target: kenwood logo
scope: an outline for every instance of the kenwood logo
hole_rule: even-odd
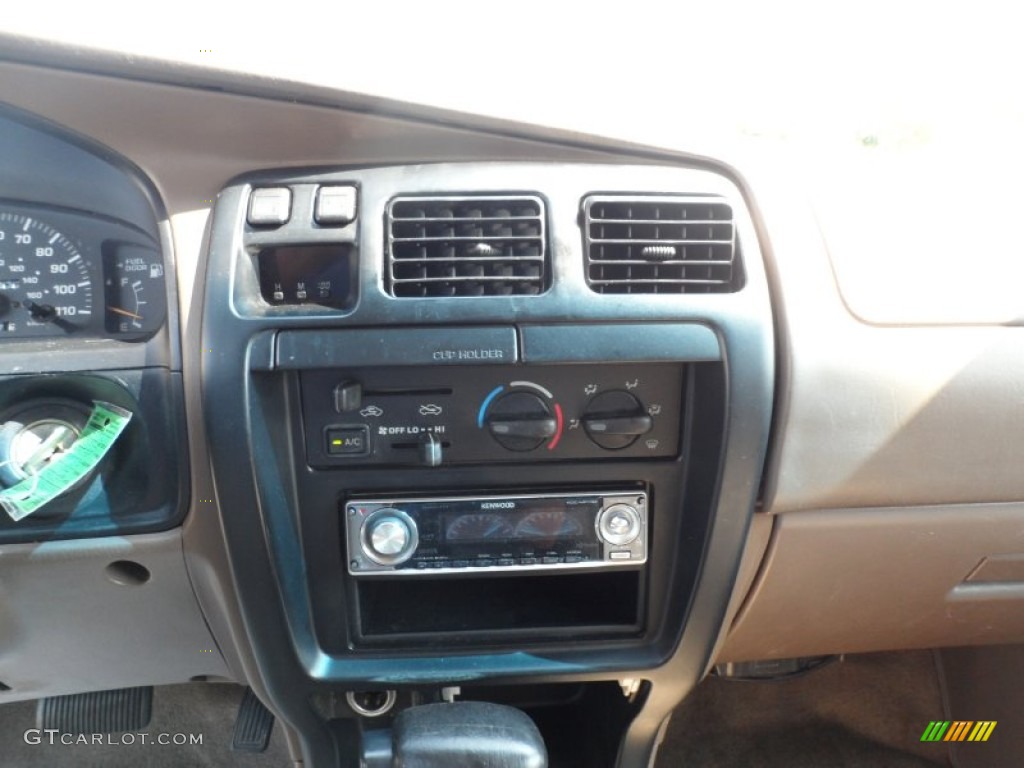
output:
[[[481,509],[515,509],[515,502],[511,501],[504,501],[502,502],[485,502],[481,504]]]

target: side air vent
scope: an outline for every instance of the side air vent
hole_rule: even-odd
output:
[[[470,196],[464,197],[402,197],[391,200],[387,210],[389,291],[395,297],[420,297],[537,295],[545,289],[547,276],[544,202],[537,196]]]
[[[649,197],[591,196],[584,200],[584,243],[588,284],[595,292],[612,294],[635,293],[724,293],[738,290],[741,282],[741,270],[737,259],[732,207],[719,197]]]

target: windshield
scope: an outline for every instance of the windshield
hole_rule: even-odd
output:
[[[789,165],[803,181],[821,216],[846,299],[856,313],[870,320],[1012,321],[1024,316],[1024,301],[1016,287],[1024,276],[1024,260],[994,223],[1024,208],[1016,179],[1024,169],[1019,137],[1024,133],[1024,93],[1018,84],[1024,61],[1012,6],[979,2],[967,8],[926,2],[833,4],[734,2],[699,4],[654,2],[604,3],[521,2],[505,7],[450,1],[425,4],[303,4],[301,14],[287,7],[271,18],[251,6],[223,11],[207,3],[175,3],[174,13],[156,20],[148,6],[128,5],[101,13],[94,4],[70,7],[56,15],[45,5],[24,8],[4,21],[6,31],[62,42],[295,81],[709,154],[729,160],[755,153]],[[891,293],[875,276],[883,269],[896,270],[898,293]],[[948,226],[932,226],[937,215],[947,219]]]

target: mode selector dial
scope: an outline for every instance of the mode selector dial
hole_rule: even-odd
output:
[[[619,546],[630,544],[640,535],[642,523],[640,515],[636,508],[627,504],[619,503],[610,506],[601,512],[597,521],[597,531],[601,539],[609,544]]]
[[[556,434],[558,423],[547,402],[539,396],[530,392],[516,391],[504,395],[495,400],[488,410],[486,420],[487,428],[496,441],[508,450],[517,451],[531,451]]]
[[[581,417],[581,422],[589,438],[595,443],[605,449],[614,450],[628,447],[639,437],[652,429],[654,423],[642,404],[632,393],[620,390],[614,390],[600,393],[588,403]]]
[[[418,531],[415,521],[405,512],[396,508],[383,507],[371,513],[362,524],[361,535],[361,544],[364,554],[373,561],[381,565],[397,565],[409,559],[416,550],[418,543]]]

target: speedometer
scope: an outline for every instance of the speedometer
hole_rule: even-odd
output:
[[[11,212],[0,212],[0,336],[44,336],[78,331],[91,323],[94,296],[91,271],[87,262],[71,240],[51,225],[30,215]]]

